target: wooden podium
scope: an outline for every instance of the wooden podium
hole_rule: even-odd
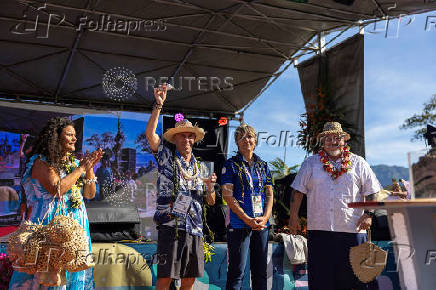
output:
[[[394,251],[398,267],[401,288],[409,290],[432,290],[436,289],[436,197],[429,199],[425,199],[405,200],[377,202],[373,201],[367,202],[355,202],[347,204],[351,208],[380,209],[386,209],[388,214],[388,219],[390,231],[392,238]]]

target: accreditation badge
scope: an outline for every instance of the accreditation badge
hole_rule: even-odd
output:
[[[183,218],[185,217],[190,206],[192,199],[192,197],[190,196],[184,195],[181,193],[179,193],[179,195],[177,197],[172,210],[172,215]]]
[[[263,214],[262,198],[261,195],[253,195],[251,196],[252,202],[252,206],[254,217],[262,216]]]

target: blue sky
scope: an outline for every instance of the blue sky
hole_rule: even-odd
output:
[[[436,42],[436,28],[424,31],[427,16],[436,16],[436,12],[427,14],[419,15],[403,20],[399,30],[395,29],[397,22],[391,22],[389,31],[392,37],[385,38],[384,33],[369,33],[375,30],[372,26],[365,31],[365,119],[366,159],[372,165],[382,164],[403,166],[407,167],[407,152],[423,149],[425,146],[423,141],[410,142],[414,130],[399,130],[400,126],[406,118],[422,111],[423,105],[436,91],[435,71],[436,67],[436,56],[434,49]],[[263,132],[260,137],[266,137],[270,135],[276,135],[278,140],[281,131],[289,131],[288,135],[297,133],[301,113],[305,112],[298,74],[296,68],[290,66],[287,71],[250,106],[245,113],[245,122],[251,125],[259,132]],[[135,147],[132,141],[145,128],[149,115],[143,114],[123,112],[122,116],[125,129],[129,128],[128,133],[129,137],[123,147]],[[285,147],[269,146],[264,139],[255,151],[265,160],[270,161],[278,157],[284,159]],[[92,122],[86,122],[87,132],[98,131],[116,131],[116,119],[114,115],[113,122],[103,119],[94,118]],[[302,148],[287,145],[286,150],[286,163],[290,165],[301,164],[306,155]],[[236,149],[233,138],[230,138],[230,152]],[[348,37],[355,33],[356,29],[343,35],[340,39]],[[232,121],[231,126],[237,126],[238,122]],[[231,135],[235,129],[231,128]],[[414,20],[406,25],[412,19]]]
[[[434,51],[436,44],[436,30],[433,26],[432,31],[424,31],[427,16],[432,15],[436,16],[436,12],[427,14],[416,15],[410,24],[404,25],[410,21],[405,19],[399,30],[395,31],[396,22],[390,24],[392,36],[398,33],[398,37],[385,38],[384,33],[373,33],[365,32],[365,131],[366,159],[372,165],[384,164],[391,165],[407,166],[407,152],[419,150],[426,147],[423,141],[410,142],[414,130],[400,130],[399,128],[403,121],[414,114],[422,111],[423,103],[428,101],[432,95],[436,93],[436,55]],[[297,70],[292,65],[245,113],[245,122],[255,127],[257,131],[267,131],[278,136],[281,131],[289,130],[294,133],[299,130],[298,123],[301,114],[305,112]],[[268,146],[264,141],[256,150],[261,157],[269,161],[277,157],[284,158],[284,147]],[[286,161],[288,165],[300,164],[305,158],[305,152],[296,146],[286,148]],[[355,30],[345,36],[350,36]],[[371,31],[376,30],[371,26]],[[237,121],[231,123],[237,125]]]
[[[124,114],[126,113],[122,113],[122,118],[121,122],[126,138],[122,148],[136,148],[135,139],[136,141],[137,136],[144,132],[148,118],[145,114],[134,114],[128,113],[125,117]],[[116,115],[96,115],[92,116],[85,116],[85,126],[84,137],[85,139],[91,135],[95,133],[101,134],[105,132],[112,132],[115,137],[117,130],[117,119]]]

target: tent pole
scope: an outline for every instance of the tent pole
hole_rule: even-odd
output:
[[[325,47],[325,38],[326,32],[322,31],[323,32],[318,33],[318,54],[320,55],[324,55],[325,53],[326,48]]]

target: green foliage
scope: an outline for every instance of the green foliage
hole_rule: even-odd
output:
[[[102,143],[101,138],[99,135],[100,134],[93,134],[88,138],[84,141],[89,145],[92,146],[96,149],[100,148],[102,147]]]
[[[285,176],[290,175],[288,174],[293,173],[297,172],[297,168],[301,165],[295,165],[291,167],[288,167],[282,159],[277,157],[276,159],[270,162],[269,161],[270,166],[270,170],[273,178],[273,180],[282,178]]]
[[[137,136],[136,141],[135,139],[136,146],[143,151],[141,152],[152,153],[152,150],[146,137],[145,132]]]
[[[419,114],[415,114],[411,117],[405,120],[404,122],[400,127],[401,129],[418,128],[415,132],[414,136],[412,137],[411,141],[417,140],[421,140],[425,137],[422,136],[427,132],[425,126],[428,124],[436,124],[436,95],[433,95],[430,99],[428,103],[424,103],[424,107],[423,112]]]
[[[112,132],[104,132],[104,133],[100,135],[98,134],[94,134],[89,137],[85,141],[88,145],[93,146],[96,150],[99,148],[105,149],[109,149],[113,147],[115,143],[114,139],[113,134]]]
[[[323,89],[317,88],[317,92],[316,96],[313,96],[309,99],[316,99],[317,104],[306,104],[306,113],[300,114],[300,129],[297,136],[297,145],[301,146],[307,153],[316,153],[320,148],[320,144],[317,139],[318,134],[323,131],[323,127],[326,122],[331,122],[335,121],[341,123],[343,130],[349,133],[352,139],[359,136],[355,132],[355,126],[351,123],[347,121],[346,115],[350,109],[346,106],[338,107],[337,103],[341,103],[338,97],[329,97],[328,89]]]
[[[215,249],[211,244],[207,242],[203,239],[204,253],[204,259],[205,263],[206,263],[212,260],[212,256],[215,255]]]

